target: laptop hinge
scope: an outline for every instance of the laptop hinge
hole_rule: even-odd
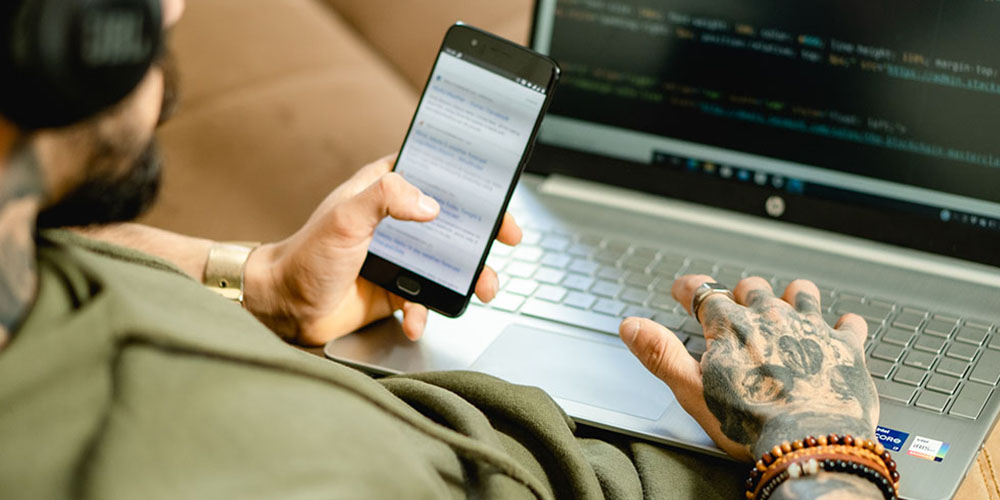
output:
[[[539,187],[540,193],[657,217],[675,220],[702,227],[711,227],[722,231],[753,236],[789,245],[926,274],[934,275],[1000,289],[1000,269],[980,264],[881,243],[778,221],[773,221],[720,209],[560,175],[549,175]]]

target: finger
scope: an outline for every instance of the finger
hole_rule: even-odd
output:
[[[748,277],[739,282],[733,292],[736,298],[737,303],[741,304],[749,308],[758,308],[766,304],[775,298],[774,292],[769,282],[759,277]]]
[[[496,272],[488,266],[484,266],[483,272],[480,275],[475,288],[475,294],[484,303],[493,300],[497,295],[499,288],[499,281]]]
[[[624,343],[648,370],[669,386],[675,397],[685,411],[689,413],[724,451],[739,459],[746,460],[750,458],[746,446],[736,443],[725,436],[721,429],[721,423],[710,411],[705,400],[701,366],[687,351],[676,335],[668,329],[648,319],[629,317],[621,323],[619,333]]]
[[[497,241],[507,245],[513,246],[519,244],[522,238],[523,234],[520,228],[513,217],[510,213],[505,213],[502,223],[497,235]]]
[[[863,345],[868,335],[868,325],[864,318],[859,315],[853,313],[849,313],[840,317],[834,328],[840,331],[852,334],[858,341],[860,345]]]
[[[800,314],[817,315],[822,315],[821,304],[821,295],[817,286],[812,281],[801,279],[796,279],[787,286],[782,297],[784,301],[792,305]]]
[[[383,157],[361,168],[350,178],[338,187],[334,192],[334,196],[341,201],[345,200],[357,195],[380,178],[388,173],[392,170],[398,155],[394,154]]]
[[[734,313],[739,310],[740,306],[724,295],[719,293],[710,295],[703,300],[699,309],[700,322],[705,325],[717,318]],[[693,297],[696,291],[702,284],[716,281],[708,275],[684,275],[677,279],[672,286],[671,293],[676,300],[681,304],[690,315]]]
[[[347,236],[362,237],[370,236],[375,227],[387,216],[406,221],[429,221],[435,218],[440,211],[440,207],[434,199],[420,192],[420,190],[395,173],[388,173],[377,180],[360,193],[335,208],[330,217],[336,231]]]
[[[407,301],[403,303],[402,308],[404,318],[402,326],[403,332],[406,337],[412,341],[416,341],[421,338],[425,329],[428,316],[428,312],[427,308],[419,304]]]

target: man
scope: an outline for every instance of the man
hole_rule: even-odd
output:
[[[153,197],[159,164],[152,146],[153,128],[169,114],[174,80],[167,59],[161,59],[126,98],[105,111],[62,129],[36,129],[0,115],[0,344],[0,494],[5,498],[280,498],[603,497],[712,498],[738,495],[744,469],[704,457],[607,436],[605,441],[585,437],[542,392],[471,373],[437,373],[373,380],[352,370],[289,347],[275,336],[315,346],[402,309],[404,334],[417,341],[426,321],[427,309],[386,293],[357,276],[374,228],[385,217],[426,222],[438,215],[438,204],[391,171],[390,157],[369,165],[328,196],[301,230],[285,241],[263,245],[245,257],[244,310],[200,286],[214,243],[131,224],[106,225],[137,216]],[[834,329],[822,322],[817,287],[806,281],[794,281],[779,299],[762,278],[743,279],[730,296],[701,288],[708,276],[684,276],[674,284],[673,294],[682,305],[695,303],[710,346],[699,363],[670,331],[648,320],[628,318],[621,325],[621,339],[652,372],[664,381],[720,447],[739,460],[754,460],[779,445],[834,433],[872,439],[879,405],[861,353],[867,327],[861,317],[846,315]],[[883,498],[875,481],[845,472],[815,471],[776,485],[770,498]],[[486,302],[497,293],[497,274],[486,268],[477,283],[476,294]],[[162,0],[164,31],[175,23],[183,11],[183,0]],[[497,240],[516,245],[521,231],[508,215]],[[39,228],[101,223],[75,234]]]

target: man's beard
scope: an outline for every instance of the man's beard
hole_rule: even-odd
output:
[[[95,176],[86,180],[56,204],[42,211],[39,215],[37,224],[39,228],[49,228],[113,223],[134,220],[151,207],[159,192],[162,162],[155,141],[151,141],[125,174],[114,178]]]
[[[107,172],[115,170],[114,165],[129,161],[125,156],[120,138],[95,138],[94,150],[88,162],[89,172],[83,182],[55,204],[43,210],[39,215],[37,223],[39,228],[48,228],[91,225],[130,221],[136,219],[152,206],[157,197],[161,183],[162,160],[155,139],[150,140],[122,174],[114,175]],[[178,85],[178,74],[172,57],[165,51],[158,62],[163,74],[164,88],[158,125],[164,123],[175,111],[179,100]]]

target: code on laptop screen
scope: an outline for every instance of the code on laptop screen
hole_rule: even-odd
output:
[[[559,0],[556,4],[550,51],[563,67],[563,84],[550,110],[553,114],[909,185],[995,203],[1000,202],[1000,33],[1000,1],[850,0],[807,2],[784,0],[693,0],[647,1]]]

